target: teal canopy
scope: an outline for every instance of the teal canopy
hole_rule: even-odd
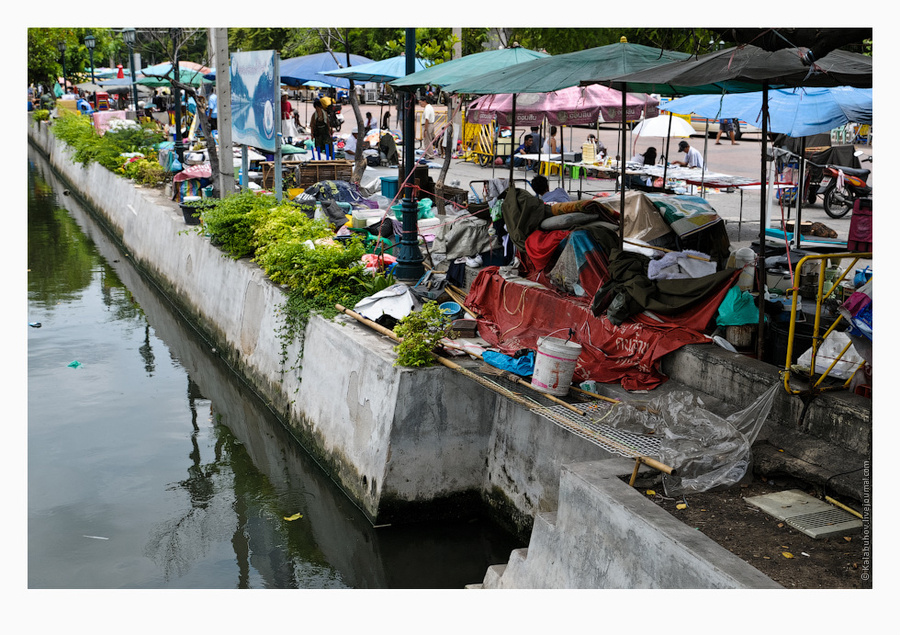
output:
[[[419,87],[429,85],[444,87],[451,83],[477,75],[520,64],[537,59],[549,57],[549,55],[520,47],[494,50],[469,55],[432,66],[426,69],[390,82],[391,87],[403,90],[414,90]]]
[[[455,82],[443,87],[448,92],[470,94],[534,93],[546,93],[582,84],[586,78],[601,77],[609,79],[673,61],[688,58],[688,54],[623,42],[608,45],[561,55],[551,56],[476,75],[471,73]]]

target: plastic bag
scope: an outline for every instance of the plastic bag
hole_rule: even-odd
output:
[[[660,460],[675,469],[676,476],[664,476],[664,486],[668,496],[702,492],[717,488],[726,488],[736,484],[744,478],[752,462],[751,447],[770,411],[780,384],[776,383],[762,394],[749,406],[725,418],[708,411],[699,397],[687,391],[676,391],[651,401],[647,412],[640,413],[637,419],[643,427],[655,426],[663,436],[660,447]],[[658,414],[652,417],[651,410]]]
[[[716,322],[717,326],[736,326],[757,323],[759,319],[759,310],[756,305],[752,294],[746,291],[742,291],[738,286],[734,286],[727,293],[719,307]]]
[[[500,353],[492,351],[485,351],[483,355],[483,360],[490,365],[501,370],[506,370],[522,377],[527,377],[533,375],[535,360],[534,351],[529,351],[525,354],[518,357],[513,357]]]
[[[825,339],[817,350],[814,373],[821,374],[828,369],[851,339],[846,333],[838,331],[832,331]],[[851,346],[844,354],[830,371],[829,376],[844,380],[849,379],[864,360],[857,352],[854,346]],[[797,364],[806,368],[810,367],[812,360],[812,349],[810,348],[798,358]]]

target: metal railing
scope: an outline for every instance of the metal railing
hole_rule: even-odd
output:
[[[825,340],[838,326],[844,317],[840,314],[821,336],[819,332],[822,327],[822,308],[826,300],[839,289],[848,272],[853,270],[860,259],[871,259],[872,252],[847,252],[822,255],[811,255],[803,257],[795,267],[796,277],[792,289],[792,300],[787,347],[784,368],[781,372],[785,389],[790,394],[799,394],[811,391],[844,390],[848,388],[853,377],[853,372],[843,384],[823,386],[822,384],[852,345],[849,341],[841,352],[821,375],[816,379],[816,357],[820,347]],[[802,390],[791,387],[790,380],[792,369],[792,357],[796,327],[799,287],[796,281],[806,262],[818,261],[818,275],[815,313],[812,336],[811,359],[808,371],[808,388]],[[827,260],[852,258],[852,262],[831,285],[826,291],[825,271]]]

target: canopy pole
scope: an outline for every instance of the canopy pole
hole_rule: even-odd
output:
[[[667,180],[667,169],[669,161],[669,156],[671,136],[672,117],[674,117],[670,111],[669,116],[666,140],[666,150],[664,158],[663,188],[665,191]]]
[[[756,269],[758,296],[757,300],[758,306],[757,359],[762,360],[764,355],[765,313],[764,291],[765,287],[765,249],[766,227],[766,204],[769,196],[767,174],[767,148],[769,115],[768,110],[768,82],[763,81],[761,152],[761,186],[759,244],[759,253],[757,258]]]
[[[703,157],[704,155],[703,165],[701,169],[701,175],[700,196],[705,198],[705,179],[706,167],[708,159],[709,126],[709,119],[707,118],[705,126],[704,143],[704,148]]]
[[[805,194],[804,190],[805,176],[806,169],[805,168],[806,138],[801,136],[801,143],[799,167],[798,194],[797,197],[797,213],[794,230],[795,248],[800,250],[801,244],[801,216],[803,201]]]
[[[512,93],[512,118],[511,125],[512,127],[510,141],[511,139],[509,161],[509,182],[508,187],[512,189],[514,182],[514,168],[515,150],[513,147],[515,143],[516,125],[516,101],[517,93]]]
[[[627,85],[623,84],[621,93],[622,99],[621,124],[620,154],[619,158],[620,162],[620,208],[619,231],[619,248],[624,250],[625,199],[625,167],[626,165],[625,154],[627,146],[626,131],[626,102]]]

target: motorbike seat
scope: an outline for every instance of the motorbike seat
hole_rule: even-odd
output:
[[[832,166],[836,169],[841,170],[844,174],[861,178],[865,181],[870,173],[870,169],[860,168],[852,168],[841,166]]]

